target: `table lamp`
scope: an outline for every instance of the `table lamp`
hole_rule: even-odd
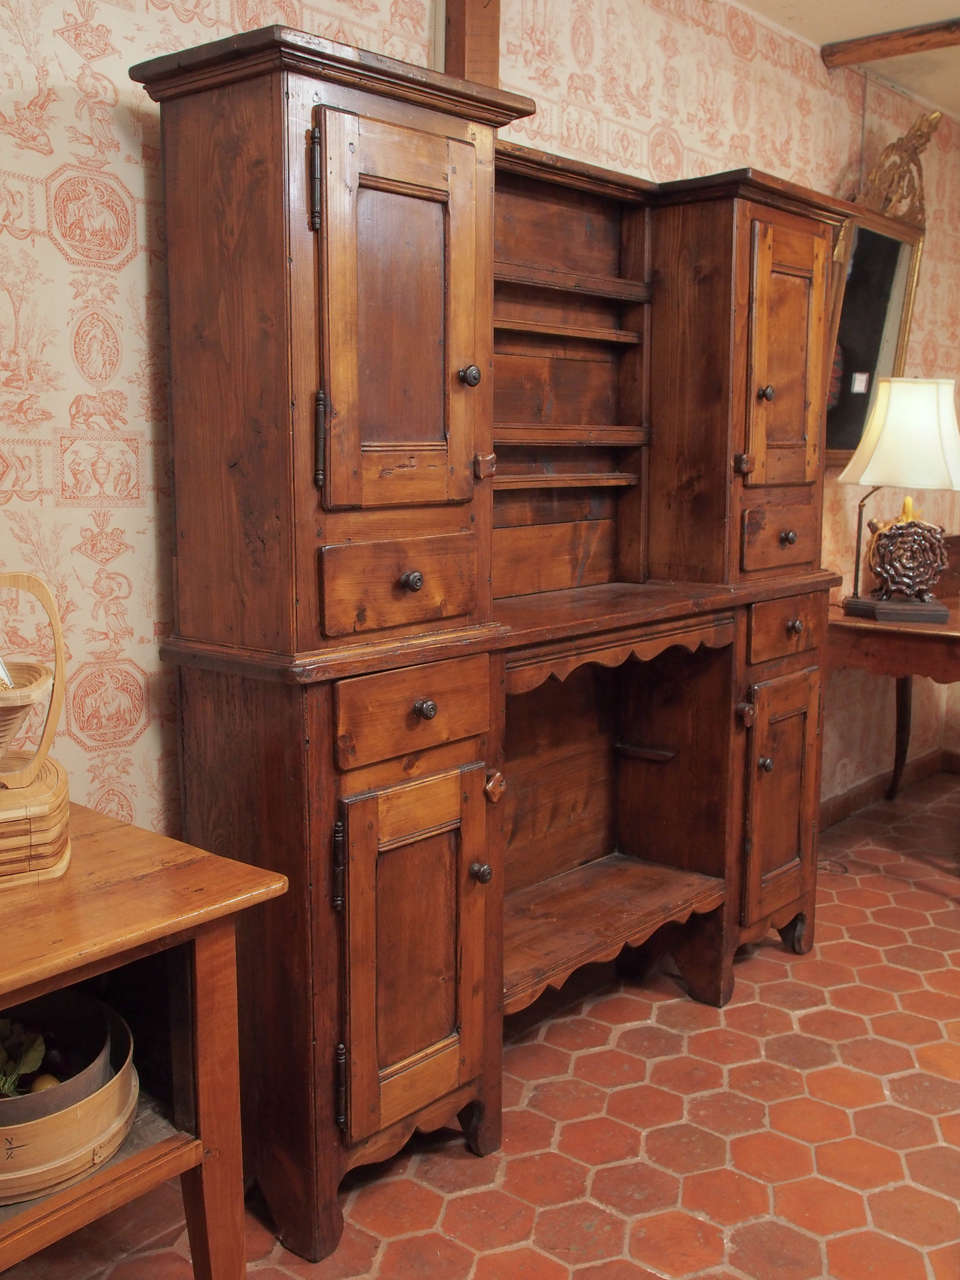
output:
[[[867,598],[858,595],[864,511],[865,502],[882,486],[936,490],[960,490],[960,429],[957,422],[954,379],[877,378],[875,394],[859,444],[838,481],[873,486],[859,503],[853,595],[843,601],[844,614],[890,621],[947,621],[948,609],[933,596],[932,588],[947,565],[942,528],[913,517],[912,498],[906,498],[901,515],[885,523],[870,520],[869,566],[881,583]]]

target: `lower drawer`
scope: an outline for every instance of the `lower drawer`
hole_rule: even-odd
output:
[[[339,768],[347,770],[487,732],[490,721],[489,658],[482,656],[432,663],[343,680],[335,684],[336,761]]]
[[[471,615],[477,607],[477,536],[471,532],[445,535],[389,541],[361,542],[328,545],[320,550],[322,626],[326,636],[335,637]]]
[[[757,603],[750,607],[748,662],[756,664],[817,648],[822,643],[826,609],[826,598],[823,592],[811,595],[793,596]]]
[[[810,504],[786,505],[774,500],[746,508],[742,515],[741,569],[745,572],[759,571],[817,563],[819,559],[818,536],[819,523],[817,510]]]

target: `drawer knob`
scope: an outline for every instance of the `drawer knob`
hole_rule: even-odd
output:
[[[775,394],[775,389],[773,385],[768,384],[758,389],[758,399],[769,402],[774,400]]]
[[[413,710],[416,715],[424,720],[432,720],[437,715],[438,709],[437,703],[431,699],[420,699],[415,702]]]
[[[766,773],[771,773],[774,768],[774,760],[770,757],[764,756],[759,758],[758,765],[761,770]]]
[[[416,592],[420,591],[424,584],[424,576],[422,572],[415,570],[411,570],[403,573],[399,580],[401,586],[411,592]]]
[[[458,371],[458,377],[461,382],[470,387],[475,387],[480,383],[482,375],[479,367],[473,363]]]
[[[789,620],[786,624],[787,634],[797,636],[801,635],[804,629],[804,622],[799,618],[796,617]]]
[[[471,877],[478,882],[484,884],[489,883],[492,878],[493,870],[488,863],[472,862],[469,868],[469,873]]]
[[[782,546],[792,546],[797,542],[798,536],[797,532],[791,528],[780,532],[779,536],[779,540]]]

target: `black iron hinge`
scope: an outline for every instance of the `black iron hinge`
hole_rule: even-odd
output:
[[[314,483],[317,490],[322,490],[325,478],[326,421],[327,417],[327,401],[325,392],[321,390],[315,393],[315,411],[314,418],[315,440],[315,460]]]
[[[347,1053],[345,1045],[341,1042],[336,1045],[335,1050],[335,1123],[340,1130],[345,1131],[346,1127],[347,1062]]]
[[[346,858],[344,821],[338,819],[334,824],[332,844],[332,907],[339,912],[343,912],[345,903],[345,870]]]
[[[309,223],[311,230],[317,231],[321,228],[322,206],[322,152],[321,148],[322,134],[319,127],[313,127],[310,133],[310,218]]]

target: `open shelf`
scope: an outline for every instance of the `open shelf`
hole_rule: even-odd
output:
[[[519,319],[495,318],[494,331],[538,334],[597,342],[629,345],[641,343],[642,336],[634,331],[608,327],[567,325],[558,323],[534,321]]]
[[[634,303],[650,302],[651,294],[650,286],[642,282],[614,276],[603,276],[562,270],[555,268],[541,268],[497,260],[494,264],[494,280],[498,282],[521,284],[594,297],[607,298]]]
[[[639,945],[668,921],[685,921],[691,914],[710,912],[725,902],[724,880],[612,853],[607,856],[507,895],[504,906],[504,1012],[511,1013],[526,1007],[549,986],[560,986],[580,965],[614,958],[625,944]]]
[[[494,476],[493,484],[494,490],[517,489],[537,489],[617,487],[635,486],[640,479],[635,473],[610,472],[583,473],[537,474],[512,474]]]
[[[202,1143],[198,1138],[174,1128],[149,1096],[141,1094],[133,1127],[116,1154],[107,1162],[76,1180],[37,1198],[0,1207],[0,1271],[5,1269],[177,1175],[201,1164],[203,1158]]]
[[[650,428],[644,425],[618,424],[555,424],[539,422],[495,423],[493,429],[494,445],[531,445],[551,447],[626,446],[640,447],[648,445],[650,440]]]

